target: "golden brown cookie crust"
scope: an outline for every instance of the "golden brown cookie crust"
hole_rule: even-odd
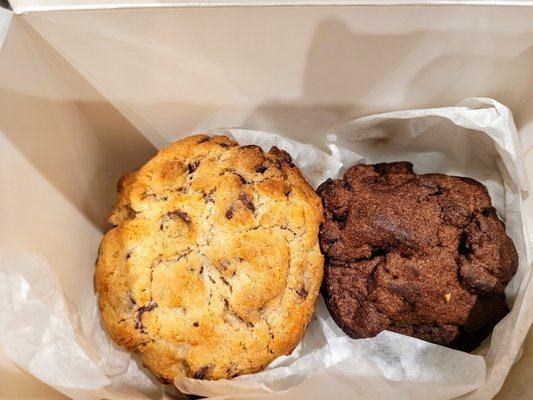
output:
[[[95,283],[104,324],[113,340],[130,350],[142,353],[143,362],[160,380],[170,382],[176,375],[212,380],[261,371],[276,357],[290,353],[299,342],[312,315],[323,274],[323,261],[318,242],[318,230],[323,217],[320,199],[292,163],[288,154],[275,148],[266,154],[257,146],[241,146],[225,136],[195,135],[178,141],[163,149],[139,170],[124,176],[118,183],[118,199],[109,216],[109,221],[116,226],[103,237],[96,266]]]

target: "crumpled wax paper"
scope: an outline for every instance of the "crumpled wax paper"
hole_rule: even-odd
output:
[[[513,239],[519,253],[520,263],[518,272],[507,288],[506,295],[513,309],[497,326],[491,336],[472,355],[387,331],[374,338],[355,340],[345,335],[332,320],[321,298],[317,302],[316,312],[303,340],[291,355],[278,358],[265,371],[228,380],[206,381],[176,377],[175,387],[159,385],[134,357],[111,343],[102,329],[94,297],[92,310],[87,316],[72,308],[64,297],[52,268],[38,255],[17,253],[4,257],[0,262],[0,304],[3,314],[0,324],[0,342],[11,360],[34,376],[74,399],[158,399],[184,396],[177,391],[222,399],[285,398],[388,399],[451,399],[459,396],[470,399],[489,399],[496,393],[517,356],[533,315],[529,246],[521,191],[527,191],[528,185],[517,134],[510,111],[492,99],[469,98],[454,107],[400,111],[361,118],[331,129],[323,140],[329,154],[313,146],[296,142],[280,135],[240,129],[223,129],[215,132],[231,135],[241,144],[258,144],[266,150],[275,145],[289,152],[308,181],[315,187],[327,178],[334,178],[353,164],[404,160],[413,162],[416,173],[438,172],[473,177],[486,185],[500,217],[506,221],[507,232]],[[92,286],[92,280],[78,284]]]

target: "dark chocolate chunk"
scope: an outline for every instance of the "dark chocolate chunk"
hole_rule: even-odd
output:
[[[241,193],[239,196],[239,200],[244,204],[246,208],[250,210],[251,212],[255,212],[255,208],[253,203],[252,200],[247,193]]]
[[[257,166],[256,165],[255,172],[263,174],[267,169],[267,166],[266,166],[262,164],[261,164]]]
[[[202,367],[194,372],[193,377],[195,379],[204,379],[209,369],[209,366],[206,366]]]
[[[225,213],[225,218],[228,219],[232,219],[233,217],[233,212],[234,214],[233,207],[230,207]]]
[[[178,220],[178,219],[182,221],[188,225],[192,222],[189,216],[186,212],[179,210],[174,210],[167,213],[163,216],[162,221],[160,226],[160,230],[162,230],[166,229],[167,225],[167,223],[171,220]]]
[[[187,169],[189,174],[192,174],[197,169],[200,164],[200,160],[197,160],[187,165]]]
[[[308,294],[308,291],[303,287],[299,288],[301,289],[296,290],[297,295],[301,298],[303,299],[307,298]]]
[[[149,305],[139,307],[135,316],[135,328],[141,330],[142,333],[146,333],[145,329],[144,331],[144,326],[142,322],[142,318],[144,313],[149,312],[156,308],[158,305],[152,302],[148,304]]]

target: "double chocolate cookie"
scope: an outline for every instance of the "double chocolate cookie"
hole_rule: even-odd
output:
[[[326,258],[326,264],[323,294],[330,312],[337,324],[351,337],[362,338],[374,336],[383,330],[389,330],[450,347],[469,351],[475,348],[490,332],[496,323],[508,313],[504,292],[505,286],[516,272],[518,261],[517,252],[502,223],[497,216],[485,187],[473,179],[436,174],[414,174],[410,162],[397,162],[385,164],[354,166],[345,173],[342,179],[325,181],[318,189],[325,209],[325,220],[320,231],[320,243]]]

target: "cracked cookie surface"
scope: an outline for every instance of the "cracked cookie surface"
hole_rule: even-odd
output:
[[[141,352],[144,365],[165,383],[178,375],[202,379],[220,379],[260,371],[278,356],[290,353],[302,338],[313,311],[323,275],[323,260],[318,241],[318,230],[323,217],[320,199],[292,163],[289,154],[276,148],[265,154],[258,146],[239,146],[227,137],[196,135],[177,141],[161,151],[140,169],[121,178],[118,185],[118,199],[109,216],[109,221],[116,226],[103,237],[96,266],[95,284],[99,297],[99,305],[105,326],[114,341],[132,351]]]
[[[497,216],[485,186],[472,179],[436,174],[414,174],[410,162],[397,162],[384,164],[354,166],[345,173],[342,179],[325,181],[317,190],[322,199],[325,211],[325,221],[320,230],[320,243],[326,258],[323,292],[327,306],[336,323],[350,336],[356,338],[372,337],[385,329],[451,347],[468,351],[475,348],[490,332],[496,323],[508,312],[504,292],[505,286],[516,272],[518,261],[516,250],[502,223]]]

